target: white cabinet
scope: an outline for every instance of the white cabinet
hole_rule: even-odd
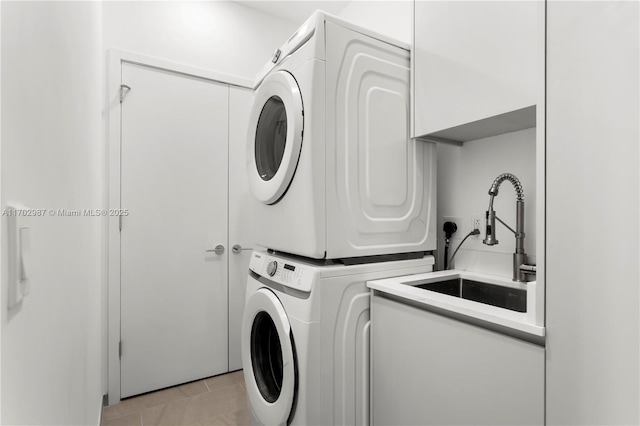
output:
[[[535,106],[542,76],[540,70],[544,45],[544,1],[425,1],[415,0],[412,66],[414,106],[413,137],[426,136],[462,142],[535,126]]]
[[[439,425],[468,424],[515,425],[519,424],[540,425],[544,423],[544,372],[545,352],[542,346],[489,330],[374,294],[371,309],[371,391],[372,425]]]
[[[547,229],[546,253],[548,356],[546,367],[546,418],[549,425],[640,424],[640,273],[638,260],[640,255],[640,182],[638,178],[640,167],[640,1],[574,2],[550,1],[548,5],[547,120]],[[597,239],[597,250],[593,250],[593,238],[581,231],[584,224],[611,223],[620,231],[601,233]]]

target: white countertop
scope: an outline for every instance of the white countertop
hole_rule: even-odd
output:
[[[369,281],[366,286],[371,289],[409,300],[416,304],[421,304],[512,329],[539,337],[545,337],[545,328],[537,317],[536,282],[517,283],[503,277],[466,271],[448,270]],[[473,301],[414,287],[415,285],[441,281],[447,279],[461,278],[509,287],[527,290],[527,313],[522,313]]]

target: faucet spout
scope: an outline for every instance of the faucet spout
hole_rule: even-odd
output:
[[[493,197],[498,195],[498,192],[501,184],[506,180],[510,181],[513,185],[516,192],[516,196],[518,201],[524,201],[524,193],[523,188],[518,178],[514,175],[510,173],[503,173],[496,178],[493,182],[490,188],[488,193],[492,196],[490,202],[492,205],[493,201]]]
[[[494,180],[488,192],[490,196],[489,208],[486,213],[486,236],[482,243],[489,245],[495,245],[499,242],[496,237],[495,223],[496,219],[515,234],[516,243],[513,258],[513,281],[520,282],[527,282],[526,276],[520,267],[526,263],[526,254],[524,248],[524,240],[525,236],[524,227],[524,193],[523,188],[519,180],[515,175],[508,173],[503,173]],[[514,230],[501,220],[496,214],[493,208],[494,197],[498,195],[500,186],[504,181],[508,181],[512,183],[516,192],[516,229]]]

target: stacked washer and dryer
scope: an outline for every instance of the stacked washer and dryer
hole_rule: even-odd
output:
[[[257,224],[256,242],[267,250],[252,252],[242,329],[242,355],[246,388],[255,423],[267,425],[286,424],[304,425],[369,424],[369,295],[365,281],[432,271],[435,258],[428,253],[436,249],[435,214],[435,146],[409,138],[410,90],[409,47],[319,11],[314,13],[276,53],[258,76],[249,126],[247,165]]]

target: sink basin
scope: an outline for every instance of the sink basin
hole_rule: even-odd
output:
[[[419,282],[413,282],[409,285],[419,288],[451,296],[469,300],[518,312],[527,312],[527,293],[525,289],[520,289],[485,283],[473,280],[462,278],[449,278],[441,281]]]
[[[537,344],[544,340],[545,333],[544,320],[544,286],[538,286],[537,281],[523,282],[513,282],[510,277],[463,270],[446,270],[368,281],[367,286],[376,295],[404,303],[419,309],[422,307],[436,314],[447,316],[501,332],[516,333],[518,337],[522,337],[522,333],[533,338]]]

